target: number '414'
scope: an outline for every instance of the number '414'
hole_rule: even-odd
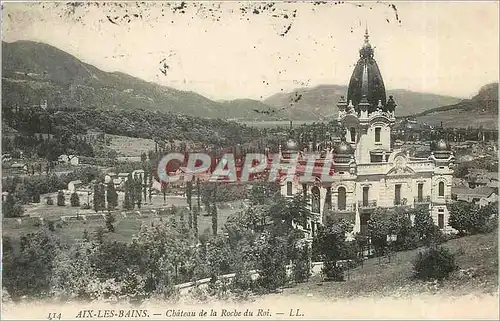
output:
[[[59,321],[61,318],[61,313],[49,313],[47,319],[50,320],[58,319]]]

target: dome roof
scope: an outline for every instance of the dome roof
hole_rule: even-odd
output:
[[[385,110],[386,104],[386,97],[385,86],[378,66],[373,56],[373,49],[368,40],[368,30],[365,33],[365,42],[360,51],[360,57],[351,76],[348,89],[347,100],[348,102],[352,101],[352,103],[355,107],[356,111],[360,111],[358,105],[362,100],[365,96],[370,106],[368,111],[371,112],[376,110],[380,100],[382,105],[382,109]]]
[[[354,151],[350,144],[345,141],[341,141],[340,143],[335,146],[334,147],[334,154],[341,155],[349,155],[354,154]]]
[[[440,139],[440,140],[435,143],[434,142],[433,150],[436,151],[449,151],[450,149],[450,148],[446,141],[442,139]]]
[[[298,145],[296,141],[290,138],[287,142],[286,145],[286,150],[291,151],[297,151],[298,149]]]

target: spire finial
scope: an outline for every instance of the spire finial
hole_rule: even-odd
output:
[[[364,36],[365,40],[365,44],[369,44],[369,36],[367,24],[365,21],[365,34]]]

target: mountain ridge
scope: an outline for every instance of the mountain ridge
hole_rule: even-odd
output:
[[[7,43],[2,40],[2,105],[7,106],[17,105],[22,106],[37,104],[46,99],[50,106],[61,108],[73,108],[86,107],[110,109],[118,108],[131,109],[144,109],[153,111],[170,112],[198,117],[255,121],[278,120],[286,120],[290,117],[295,120],[328,120],[336,117],[338,113],[336,105],[339,98],[347,93],[347,86],[323,84],[310,88],[300,88],[287,93],[280,92],[261,100],[245,98],[226,101],[215,101],[195,92],[178,89],[143,80],[137,77],[121,72],[105,72],[52,45],[26,40]],[[396,116],[405,116],[417,114],[443,106],[448,106],[459,103],[461,99],[455,97],[415,92],[402,89],[387,90],[387,95],[394,95],[397,103]]]

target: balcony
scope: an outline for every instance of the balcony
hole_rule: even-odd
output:
[[[433,203],[440,204],[445,204],[453,202],[451,196],[436,196],[434,199]]]
[[[408,200],[405,198],[401,198],[403,199],[394,199],[394,206],[408,206]]]
[[[372,200],[370,201],[359,201],[358,204],[358,208],[363,211],[375,209],[377,206],[377,202],[376,200]]]
[[[414,199],[414,203],[415,205],[420,204],[426,204],[431,203],[431,197],[429,196],[425,196],[420,197],[415,197]]]
[[[340,207],[336,204],[332,204],[332,206],[331,211],[334,213],[354,213],[356,209],[355,206],[355,204],[346,204],[345,206],[341,207]]]

